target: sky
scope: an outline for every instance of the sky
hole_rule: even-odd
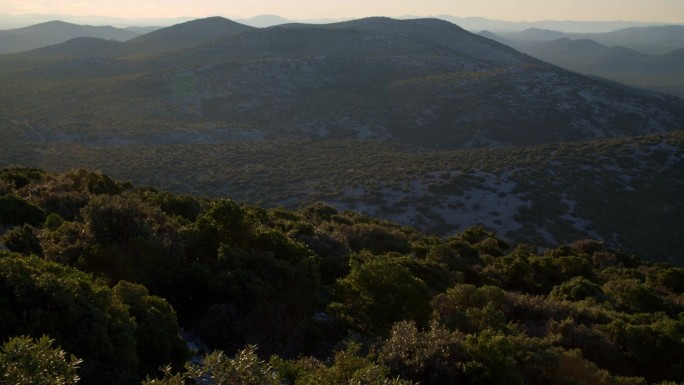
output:
[[[354,18],[369,16],[382,16],[397,17],[409,15],[416,16],[428,16],[447,15],[462,17],[480,16],[492,19],[518,21],[558,20],[601,21],[621,20],[676,23],[684,23],[684,0],[257,0],[100,0],[0,0],[0,14],[18,15],[23,14],[40,14],[90,16],[102,16],[132,19],[222,16],[232,18],[245,18],[266,14],[273,14],[291,19]]]

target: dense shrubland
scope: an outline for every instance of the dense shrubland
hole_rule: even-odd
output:
[[[72,384],[79,379],[82,384],[185,384],[214,378],[214,383],[269,384],[639,384],[684,382],[684,269],[673,265],[647,263],[628,253],[607,248],[601,241],[581,240],[541,252],[535,245],[510,245],[486,228],[477,225],[450,237],[435,236],[316,202],[298,211],[247,206],[231,200],[178,195],[118,182],[98,173],[78,169],[54,176],[36,169],[14,168],[0,170],[0,241],[8,250],[0,251],[0,337],[5,344],[0,352],[0,383],[19,383],[17,375],[37,379],[23,383]]]
[[[49,169],[53,172],[63,172],[85,164],[113,176],[181,194],[195,193],[215,198],[228,196],[237,201],[265,207],[280,206],[295,210],[318,201],[417,227],[422,231],[451,235],[477,222],[483,222],[506,240],[549,247],[586,238],[602,238],[610,248],[624,249],[650,261],[665,261],[682,264],[681,245],[677,240],[684,225],[684,204],[680,196],[684,188],[684,131],[641,137],[618,138],[523,147],[436,151],[378,141],[235,141],[199,144],[78,145],[62,143],[30,144],[16,143],[27,134],[4,125],[0,133],[0,142],[5,143],[0,167],[18,163]],[[84,197],[71,192],[64,193],[55,185],[40,195],[47,205],[55,195],[54,209],[73,216]],[[28,145],[32,153],[16,152]]]

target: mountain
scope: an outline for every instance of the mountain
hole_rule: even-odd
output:
[[[679,49],[663,55],[659,56],[655,59],[659,64],[665,68],[677,69],[681,71],[684,70],[684,48]]]
[[[561,39],[567,36],[565,33],[552,30],[543,29],[535,28],[531,28],[520,32],[516,35],[519,39],[527,41],[545,41]]]
[[[52,21],[23,28],[0,31],[0,53],[11,53],[30,50],[39,47],[61,43],[70,39],[80,37],[89,37],[120,41],[125,41],[140,35],[134,31],[106,26],[95,26],[79,25],[58,21]]]
[[[191,21],[165,28],[155,28],[153,31],[125,42],[110,41],[94,38],[75,38],[62,43],[36,49],[22,53],[18,55],[27,58],[39,57],[74,58],[103,57],[118,58],[141,54],[152,55],[162,52],[181,50],[185,48],[201,45],[218,39],[232,36],[252,29],[253,28],[219,17],[213,17]]]
[[[626,70],[643,68],[652,56],[624,47],[607,47],[595,41],[588,39],[571,40],[567,38],[561,39],[528,47],[524,52],[549,62],[586,73],[594,71],[605,72],[611,71],[622,72]]]
[[[534,28],[521,31],[507,31],[496,32],[496,36],[507,41],[514,48],[524,50],[531,46],[544,42],[548,42],[565,38],[572,40],[592,40],[600,44],[611,47],[623,47],[638,51],[642,53],[654,55],[661,55],[684,47],[684,25],[679,25],[665,26],[632,27],[603,33],[570,33]]]
[[[185,17],[173,18],[121,18],[102,16],[96,16],[92,15],[88,16],[63,14],[28,14],[16,15],[0,14],[0,29],[13,29],[26,27],[55,20],[59,20],[74,24],[85,25],[111,26],[125,29],[134,26],[168,26],[192,20],[192,18]]]
[[[108,40],[90,37],[74,38],[62,43],[35,49],[22,54],[22,55],[31,57],[48,56],[63,56],[68,57],[72,56],[85,57],[101,57],[118,56],[122,55],[126,52],[124,43],[112,40]]]
[[[175,50],[179,50],[198,45],[217,39],[224,38],[242,33],[252,29],[253,28],[221,17],[212,17],[202,19],[194,20],[153,31],[125,42],[129,48],[133,50],[142,53],[151,53]]]
[[[86,164],[119,177],[180,192],[233,197],[259,204],[292,207],[318,200],[415,225],[426,231],[447,233],[476,222],[484,223],[512,239],[542,245],[586,237],[599,238],[619,247],[640,252],[654,260],[667,260],[678,251],[671,232],[682,229],[680,191],[684,110],[683,99],[638,90],[569,72],[449,23],[436,19],[402,20],[373,18],[323,25],[292,24],[262,29],[251,28],[220,39],[209,33],[189,48],[131,56],[126,43],[81,39],[51,47],[0,58],[0,142],[5,144],[1,165],[28,164],[60,171]],[[153,32],[162,47],[164,35],[173,41],[174,28]],[[585,41],[577,43],[585,50],[600,49],[600,45]],[[232,27],[232,22],[208,20]]]
[[[13,92],[0,93],[0,112],[9,119],[28,122],[47,131],[59,125],[74,138],[97,137],[99,141],[126,141],[171,140],[170,129],[187,141],[196,131],[185,127],[224,128],[238,132],[238,136],[280,139],[321,138],[374,138],[444,149],[468,147],[525,145],[664,132],[684,127],[684,100],[632,90],[565,71],[439,19],[400,20],[373,18],[323,25],[293,24],[257,30],[225,19],[211,18],[165,28],[124,43],[124,53],[114,46],[106,64],[79,56],[38,58],[36,52],[10,56],[0,59],[0,80]],[[136,52],[157,54],[134,58],[127,57]],[[92,86],[97,88],[97,98],[88,96]],[[39,106],[51,105],[50,111]]]
[[[510,21],[489,19],[481,17],[457,17],[449,15],[439,15],[438,18],[457,24],[470,31],[489,30],[498,33],[518,32],[533,29],[537,29],[558,31],[566,33],[605,33],[633,27],[640,27],[663,26],[663,23],[624,21],[584,21],[562,20],[520,21]]]
[[[664,55],[648,55],[625,47],[607,47],[589,39],[572,40],[565,38],[554,41],[529,46],[521,49],[523,52],[546,61],[578,72],[607,78],[637,87],[669,93],[684,98],[684,61],[682,57],[683,48]]]
[[[649,54],[658,55],[665,54],[674,50],[684,48],[684,25],[676,25],[672,26],[662,26],[640,27],[629,28],[603,34],[588,34],[583,37],[592,39],[604,45],[611,46],[619,46],[631,48],[638,51]]]

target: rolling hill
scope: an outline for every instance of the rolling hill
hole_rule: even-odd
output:
[[[637,91],[567,72],[439,19],[401,20],[374,18],[324,25],[288,25],[255,30],[217,17],[195,21],[156,31],[122,44],[95,49],[92,40],[79,42],[88,46],[80,54],[71,42],[38,51],[4,57],[0,60],[0,79],[8,90],[0,95],[0,113],[11,120],[25,122],[38,129],[47,141],[57,131],[84,145],[94,136],[96,141],[129,142],[167,141],[174,135],[183,141],[192,141],[197,130],[214,132],[219,137],[229,131],[242,135],[278,139],[317,138],[357,139],[376,138],[442,149],[489,146],[524,145],[659,133],[684,127],[684,100]],[[186,42],[176,38],[192,30]],[[104,60],[93,60],[89,52],[96,52]],[[139,58],[130,55],[142,52],[148,52]]]
[[[684,25],[665,25],[663,26],[635,26],[607,32],[593,33],[572,33],[540,28],[531,28],[516,32],[496,31],[494,40],[504,39],[508,44],[518,49],[524,48],[544,42],[548,42],[565,38],[572,40],[588,39],[608,47],[623,47],[651,55],[661,55],[684,47]]]
[[[681,130],[684,125],[684,100],[571,73],[439,19],[401,20],[373,18],[323,25],[292,24],[256,30],[223,19],[211,18],[166,28],[123,44],[83,38],[47,48],[0,58],[0,140],[6,144],[1,165],[27,164],[58,172],[85,164],[117,177],[182,192],[232,197],[252,203],[293,207],[320,200],[417,226],[426,231],[448,234],[476,222],[484,223],[513,240],[543,245],[567,242],[584,237],[598,238],[656,260],[680,260],[681,248],[674,240],[683,227],[679,198],[682,155]],[[157,46],[158,51],[142,55],[134,47]],[[197,32],[184,43],[175,38],[186,30]]]
[[[0,53],[4,54],[25,51],[50,45],[58,44],[74,38],[83,37],[87,37],[98,38],[108,40],[125,41],[134,38],[140,34],[132,30],[103,26],[94,26],[80,25],[58,21],[51,21],[22,28],[6,30],[0,30]]]
[[[194,20],[164,28],[145,34],[127,41],[126,44],[133,52],[140,53],[151,53],[178,50],[199,45],[217,39],[224,38],[242,33],[253,29],[254,28],[220,17],[211,17],[197,20]]]
[[[684,60],[681,54],[683,48],[664,55],[648,55],[629,48],[619,47],[607,47],[592,40],[584,39],[572,40],[565,38],[526,47],[520,50],[533,56],[557,65],[580,73],[602,77],[640,88],[672,94],[684,98]]]

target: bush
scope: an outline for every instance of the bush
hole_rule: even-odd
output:
[[[34,254],[38,255],[42,254],[42,249],[38,238],[35,234],[35,229],[31,226],[25,223],[24,225],[15,227],[5,234],[0,239],[0,243],[4,243],[10,250],[24,254]]]
[[[383,335],[387,333],[393,323],[404,320],[412,320],[421,325],[426,325],[430,315],[430,292],[428,286],[421,280],[415,277],[409,270],[393,260],[386,257],[377,257],[352,267],[350,274],[346,277],[338,280],[333,287],[333,302],[329,306],[330,311],[357,329],[367,333]]]
[[[71,385],[76,384],[80,381],[77,371],[82,361],[71,355],[67,357],[67,353],[60,349],[52,347],[54,341],[45,336],[35,340],[24,336],[12,338],[3,344],[0,354],[0,385]]]
[[[41,225],[45,219],[45,214],[42,209],[16,196],[8,194],[0,197],[0,224],[13,225],[21,225],[25,223],[35,226]]]
[[[588,298],[593,298],[599,301],[605,300],[605,296],[602,287],[581,276],[575,277],[568,281],[554,287],[551,292],[551,297],[562,300],[575,301],[579,301]]]

